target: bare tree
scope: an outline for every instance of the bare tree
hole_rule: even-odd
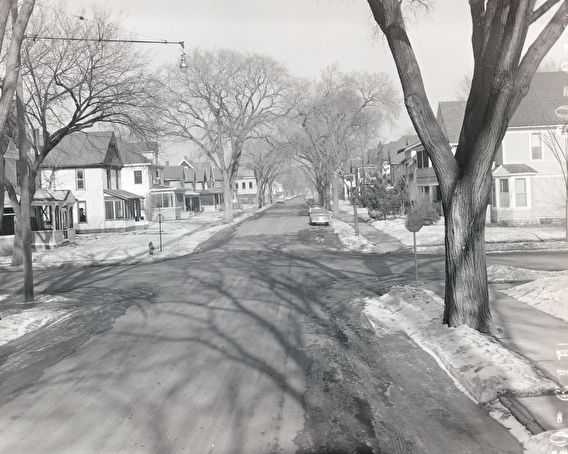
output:
[[[243,155],[243,165],[254,172],[255,179],[257,184],[257,191],[255,205],[259,208],[265,205],[267,192],[271,187],[277,177],[285,173],[289,166],[293,152],[292,148],[286,140],[281,135],[277,137],[272,137],[268,136],[264,138],[251,140],[246,143]]]
[[[315,183],[322,205],[329,207],[328,192],[330,184],[333,188],[333,205],[334,217],[338,217],[338,203],[339,181],[346,169],[348,161],[355,155],[362,156],[372,141],[378,141],[379,129],[397,114],[397,96],[392,84],[385,74],[354,73],[344,74],[335,67],[331,67],[322,72],[321,80],[312,86],[311,94],[299,109],[298,115],[301,120],[301,127],[295,138],[298,152],[297,158],[311,175],[311,180]]]
[[[35,16],[30,23],[29,34],[22,47],[22,73],[23,89],[20,119],[25,117],[25,121],[18,121],[18,141],[20,152],[20,182],[6,181],[6,188],[15,209],[18,229],[15,238],[12,266],[24,263],[27,297],[33,299],[33,282],[31,266],[31,233],[19,230],[28,228],[30,221],[30,206],[36,188],[35,183],[43,161],[65,136],[104,123],[147,134],[152,132],[154,114],[150,111],[154,105],[152,83],[147,76],[147,61],[144,55],[131,47],[127,37],[119,34],[120,27],[104,11],[96,11],[91,20],[83,21],[57,12]],[[16,189],[19,185],[21,194],[18,200]]]
[[[165,128],[170,134],[193,142],[221,173],[224,193],[225,222],[232,222],[233,214],[232,201],[235,181],[245,142],[250,139],[259,137],[273,122],[288,114],[294,102],[291,79],[284,67],[270,57],[256,54],[244,54],[222,49],[213,51],[195,49],[188,57],[188,73],[181,75],[178,70],[171,69],[163,75],[162,103]]]
[[[0,52],[5,48],[4,44],[9,36],[8,49],[6,53],[5,70],[2,81],[0,100],[0,131],[2,131],[0,142],[0,210],[2,214],[0,218],[1,224],[4,208],[4,192],[6,187],[5,174],[5,154],[8,144],[7,136],[3,133],[8,130],[7,125],[13,103],[14,95],[18,90],[17,103],[18,110],[22,112],[22,105],[21,90],[16,88],[21,87],[21,47],[27,26],[35,5],[35,0],[24,0],[18,9],[18,0],[7,0],[0,3]],[[33,289],[31,295],[27,286],[25,286],[25,297],[26,301],[33,299]],[[25,263],[25,269],[31,270],[31,251]],[[31,239],[31,227],[24,229],[28,239]],[[8,25],[10,16],[12,25],[10,34]],[[29,274],[25,279],[25,284],[29,282]]]
[[[469,0],[473,30],[472,42],[474,61],[474,71],[458,146],[454,155],[428,101],[419,66],[406,30],[401,0],[367,0],[376,21],[386,38],[397,68],[404,95],[405,106],[416,131],[435,169],[441,191],[445,222],[446,266],[444,323],[450,326],[468,325],[482,332],[490,332],[494,329],[489,308],[485,248],[485,217],[491,191],[491,170],[493,161],[513,114],[528,91],[532,78],[543,59],[564,31],[568,9],[568,0],[550,0],[538,3],[534,0]],[[533,42],[527,43],[528,30],[538,22],[543,21],[546,14],[547,20]]]

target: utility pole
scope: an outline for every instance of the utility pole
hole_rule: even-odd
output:
[[[353,197],[354,220],[355,235],[359,236],[358,215],[357,211],[358,197],[359,184],[358,183],[358,170],[356,166],[355,171],[355,191]]]

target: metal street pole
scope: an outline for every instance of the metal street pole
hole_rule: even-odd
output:
[[[416,237],[416,233],[414,230],[413,234],[414,252],[414,258],[415,278],[415,282],[417,288],[418,286],[418,275],[417,260],[417,256]]]
[[[358,197],[358,171],[356,167],[355,172],[355,191],[353,199],[354,203],[353,202],[354,216],[354,223],[355,233],[358,237],[359,236],[358,215],[357,211]]]
[[[161,253],[162,251],[162,228],[161,226],[162,216],[159,209],[158,219],[159,221],[159,247]]]

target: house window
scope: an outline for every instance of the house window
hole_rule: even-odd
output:
[[[249,182],[249,189],[253,189],[253,182],[251,182],[253,181]]]
[[[531,160],[541,160],[543,159],[542,154],[542,148],[541,135],[538,133],[532,133],[531,136]]]
[[[235,183],[235,189],[238,190],[239,186],[239,184],[237,183]]]
[[[246,189],[246,182],[242,182],[242,189]]]
[[[142,171],[140,170],[135,170],[134,173],[134,184],[142,184]]]
[[[87,217],[86,202],[84,201],[79,201],[78,203],[77,201],[78,211],[78,217],[79,223],[86,223],[87,221]]]
[[[115,219],[114,218],[114,205],[113,201],[105,201],[105,215],[107,220]]]
[[[429,159],[425,151],[423,150],[422,150],[417,152],[417,167],[420,168],[426,168],[430,167]]]
[[[124,202],[122,201],[114,201],[115,209],[115,215],[116,219],[124,219],[125,216],[124,211]]]
[[[152,198],[154,202],[154,206],[157,208],[164,208],[173,207],[173,199],[171,194],[153,194]]]
[[[509,206],[510,201],[509,194],[509,183],[508,179],[500,179],[499,182],[499,195],[500,207],[504,208],[508,208]]]
[[[105,215],[107,220],[120,219],[125,219],[125,212],[124,201],[120,200],[115,200],[113,201],[105,201]]]
[[[79,191],[85,189],[85,182],[84,169],[76,169],[76,187]]]
[[[154,182],[156,184],[161,184],[160,175],[160,171],[158,170],[155,171]]]
[[[527,207],[527,194],[526,179],[522,179],[515,179],[515,191],[516,207]]]

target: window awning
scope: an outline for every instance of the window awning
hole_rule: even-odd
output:
[[[103,194],[123,200],[144,199],[145,197],[126,191],[122,190],[112,190],[106,189],[102,191],[105,193]]]

